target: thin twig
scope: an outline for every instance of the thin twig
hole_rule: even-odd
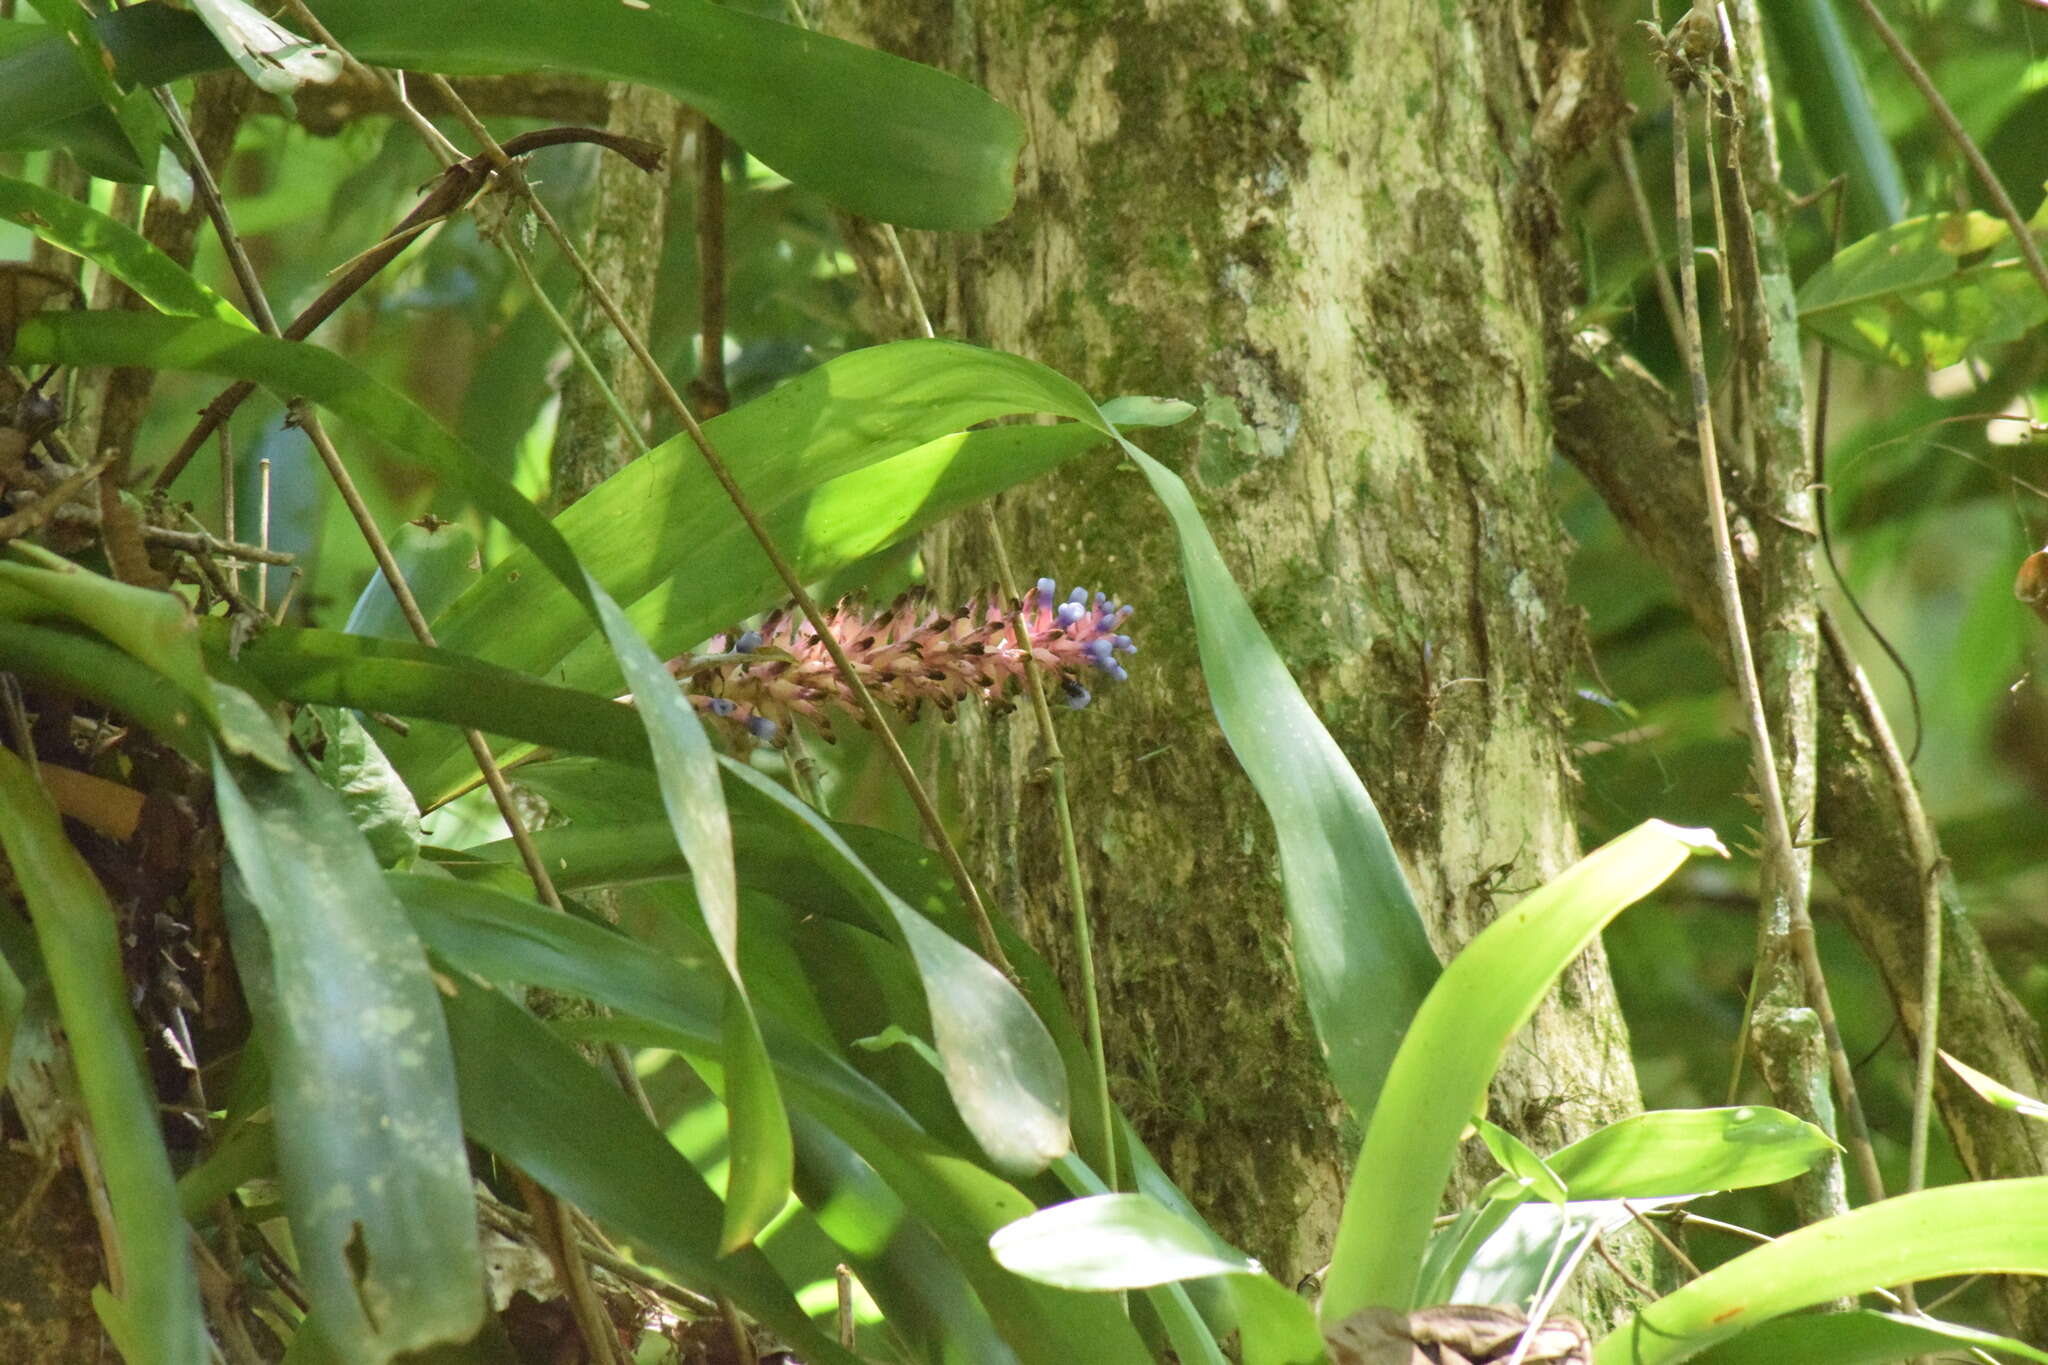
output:
[[[595,1357],[594,1365],[623,1365],[617,1331],[597,1296],[585,1257],[580,1253],[568,1212],[569,1208],[516,1165],[507,1168],[532,1214],[531,1231],[554,1267],[560,1288],[589,1352]]]
[[[727,290],[726,201],[724,171],[726,140],[721,130],[706,116],[700,116],[697,144],[696,237],[699,273],[700,317],[698,372],[689,389],[707,417],[716,416],[731,408],[731,400],[726,378],[724,355],[727,325]]]
[[[1916,761],[1924,735],[1921,701],[1914,672],[1882,630],[1874,623],[1838,564],[1826,508],[1830,490],[1826,478],[1826,436],[1831,403],[1833,346],[1821,345],[1816,368],[1811,461],[1814,473],[1815,516],[1824,559],[1837,586],[1856,616],[1897,670],[1907,689],[1914,739],[1905,761],[1908,768]],[[1831,220],[1831,257],[1841,249],[1847,197],[1845,176],[1837,176],[1826,189],[1816,192],[1816,198],[1832,189],[1837,196]]]
[[[985,956],[1008,976],[1015,977],[979,892],[939,814],[885,717],[802,579],[779,547],[689,407],[551,212],[528,185],[518,166],[442,77],[429,74],[428,79],[478,141],[506,183],[522,196],[532,213],[577,272],[586,291],[608,317],[694,445],[830,657],[911,798],[930,837],[944,859],[972,914]]]
[[[2029,271],[2044,295],[2048,297],[2048,267],[2028,226],[1981,151],[1925,71],[1871,0],[1857,0],[1858,7],[1927,103],[1931,111],[1967,161],[2002,219],[2006,222]]]
[[[1638,227],[1649,255],[1649,269],[1674,342],[1682,349],[1684,332],[1680,305],[1665,269],[1663,252],[1653,212],[1643,188],[1632,144],[1625,130],[1614,132],[1611,138],[1612,151],[1627,189]]]
[[[1870,1199],[1883,1199],[1883,1183],[1869,1141],[1853,1075],[1848,1066],[1806,904],[1790,893],[1799,859],[1782,792],[1756,663],[1750,642],[1726,510],[1707,385],[1692,232],[1691,174],[1684,91],[1674,84],[1673,150],[1675,214],[1687,365],[1703,487],[1714,548],[1715,580],[1727,627],[1729,647],[1752,747],[1752,760],[1772,856],[1782,871],[1792,925],[1787,936],[1804,977],[1808,1002],[1820,1020],[1850,1142]]]

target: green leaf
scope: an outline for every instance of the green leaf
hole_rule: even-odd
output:
[[[1234,583],[1181,478],[1126,441],[1122,447],[1141,469],[1174,523],[1195,620],[1204,680],[1226,737],[1275,824],[1295,963],[1332,1079],[1356,1116],[1371,1114],[1400,1039],[1438,974],[1438,964],[1389,838],[1367,791],[1335,742],[1313,712]]]
[[[1889,1286],[1947,1276],[1987,1273],[2048,1274],[2048,1177],[1980,1182],[1901,1195],[1797,1230],[1722,1265],[1645,1308],[1606,1337],[1596,1347],[1594,1365],[1660,1365],[1690,1359],[1717,1342],[1799,1309]]]
[[[117,1305],[124,1320],[148,1325],[134,1336],[130,1365],[202,1365],[210,1358],[188,1238],[160,1129],[155,1094],[145,1070],[140,1038],[128,1004],[114,911],[98,881],[66,837],[57,811],[23,760],[0,747],[0,842],[29,913],[69,1045],[101,1167],[127,1292]]]
[[[1474,1121],[1480,1135],[1489,1152],[1507,1174],[1489,1186],[1487,1193],[1497,1198],[1534,1198],[1562,1204],[1569,1196],[1562,1181],[1555,1171],[1512,1133],[1480,1117]]]
[[[1932,1355],[1962,1346],[2007,1352],[2031,1361],[2048,1362],[2048,1353],[2016,1340],[1974,1328],[1922,1318],[1864,1310],[1786,1317],[1758,1326],[1695,1357],[1705,1365],[1780,1365],[1784,1362],[1809,1361],[1837,1365],[1874,1365]]]
[[[1907,368],[1939,368],[1956,362],[1977,348],[2015,339],[2048,319],[2048,302],[2023,266],[2004,222],[1979,211],[1912,218],[1846,246],[1799,289],[1798,304],[1802,323],[1852,354]],[[1964,267],[1962,259],[1993,253]]]
[[[467,525],[427,518],[404,524],[388,537],[392,553],[423,614],[431,620],[478,577],[480,561],[477,538]],[[359,596],[343,628],[348,633],[411,642],[415,639],[379,566]]]
[[[913,227],[958,231],[986,227],[1009,212],[1023,129],[1017,116],[974,86],[930,67],[700,0],[648,0],[648,4],[565,8],[552,0],[497,0],[484,19],[468,0],[323,0],[319,16],[340,43],[365,63],[449,74],[512,74],[540,68],[652,86],[700,110],[768,166],[859,215]],[[96,22],[123,81],[157,85],[226,64],[226,56],[198,19],[146,4],[115,11]],[[47,42],[0,64],[0,141],[93,105],[96,95],[86,73],[50,59]]]
[[[195,707],[170,683],[123,652],[99,640],[70,631],[19,623],[0,612],[0,659],[5,659],[8,670],[100,703],[142,726],[195,763],[207,763],[212,746]]]
[[[1880,230],[1904,217],[1907,194],[1899,161],[1877,120],[1873,95],[1833,0],[1791,0],[1763,7],[1774,40],[1773,75],[1797,101],[1802,114],[1799,131],[1811,144],[1823,179],[1838,173],[1846,176],[1851,230],[1859,234]]]
[[[1569,1199],[1585,1200],[1693,1195],[1771,1184],[1802,1175],[1837,1145],[1818,1127],[1782,1111],[1760,1105],[1725,1108],[1653,1111],[1614,1122],[1554,1153],[1545,1164],[1566,1186]]]
[[[648,736],[663,803],[676,845],[686,857],[699,908],[727,971],[730,993],[725,1010],[725,1103],[730,1119],[730,1164],[721,1255],[748,1244],[781,1211],[789,1196],[793,1154],[787,1121],[741,971],[737,880],[733,866],[732,837],[717,760],[693,706],[609,595],[592,580],[592,589],[610,643],[627,676]]]
[[[985,1239],[995,1227],[1028,1211],[1031,1203],[1015,1188],[975,1166],[928,1135],[895,1100],[833,1053],[769,1014],[762,1021],[771,1056],[798,1112],[817,1118],[864,1159],[946,1247],[952,1265],[971,1282],[1023,1360],[1058,1365],[1098,1348],[1121,1360],[1138,1340],[1112,1303],[1055,1294],[1006,1275],[989,1257]],[[471,972],[588,996],[617,1012],[613,1017],[559,1026],[576,1036],[667,1048],[710,1061],[721,1055],[721,969],[708,961],[667,958],[612,931],[540,910],[530,902],[445,879],[394,874],[389,877],[436,953]],[[764,966],[751,955],[749,971],[758,978]]]
[[[886,932],[912,956],[923,988],[946,1084],[960,1115],[998,1169],[1021,1174],[1037,1173],[1069,1149],[1067,1077],[1056,1046],[1031,1006],[995,967],[912,909],[868,868],[828,821],[766,777],[743,764],[723,760],[731,792],[745,791],[747,819],[773,825],[782,837],[862,899],[879,917]]]
[[[609,1083],[538,1021],[497,992],[467,980],[450,980],[443,1004],[454,1049],[464,1125],[475,1139],[633,1246],[637,1255],[687,1285],[725,1294],[809,1359],[840,1365],[857,1365],[852,1356],[816,1330],[760,1251],[752,1246],[721,1256],[716,1232],[726,1221],[720,1202],[699,1174],[614,1084]]]
[[[1432,1222],[1465,1124],[1484,1105],[1486,1089],[1513,1034],[1526,1022],[1557,976],[1611,918],[1659,885],[1693,852],[1720,849],[1710,833],[1650,821],[1585,857],[1488,926],[1455,958],[1412,1020],[1372,1116],[1341,1219],[1321,1312],[1324,1322],[1340,1322],[1365,1307],[1411,1308]]]
[[[419,811],[380,748],[351,711],[325,706],[302,707],[295,720],[295,730],[302,750],[313,756],[312,771],[338,796],[353,825],[362,833],[381,867],[392,867],[413,857],[419,844]]]
[[[331,1340],[351,1360],[373,1360],[474,1336],[485,1312],[476,1219],[448,1040],[422,950],[369,850],[334,796],[303,770],[278,773],[216,759],[213,785],[238,878],[224,898],[241,979],[274,1065],[272,1092],[278,1160],[302,1274]]]
[[[47,24],[58,31],[74,60],[69,72],[90,96],[81,109],[95,106],[112,115],[145,178],[154,172],[165,131],[163,115],[146,90],[123,91],[110,70],[109,54],[103,52],[92,14],[85,7],[62,0],[31,0],[34,8]]]
[[[1247,1365],[1310,1365],[1323,1359],[1322,1344],[1310,1305],[1270,1278],[1256,1260],[1220,1242],[1149,1195],[1106,1192],[1053,1205],[1003,1227],[990,1238],[990,1249],[1000,1264],[1026,1278],[1071,1289],[1101,1292],[1152,1288],[1192,1279],[1227,1276],[1238,1303],[1243,1352]]]
[[[1003,1227],[990,1238],[990,1249],[1003,1267],[1031,1279],[1069,1289],[1092,1291],[1122,1291],[1217,1275],[1265,1275],[1262,1266],[1245,1254],[1218,1242],[1150,1196],[1133,1193],[1109,1193],[1056,1204]]]
[[[631,707],[600,696],[556,686],[443,649],[319,630],[272,627],[244,644],[235,662],[276,696],[289,700],[380,711],[403,717],[428,719],[623,762],[649,765],[647,742],[640,719]],[[223,622],[201,621],[201,639],[217,671],[228,665],[229,632]]]
[[[41,599],[47,609],[8,608],[5,613],[19,620],[47,614],[91,628],[156,674],[174,684],[230,749],[279,769],[291,762],[279,730],[245,699],[217,690],[199,650],[196,621],[188,605],[176,595],[126,584],[85,570],[36,546],[16,541],[10,548],[16,556],[33,560],[35,566],[0,561],[0,588],[12,588]]]
[[[131,287],[142,298],[163,313],[211,318],[246,328],[250,325],[238,310],[133,229],[80,202],[23,181],[0,176],[0,215],[33,231],[45,241],[93,263]]]
[[[1943,1061],[1981,1098],[1999,1108],[2036,1120],[2048,1120],[2048,1103],[2024,1094],[1969,1066],[1944,1051],[1939,1054]]]

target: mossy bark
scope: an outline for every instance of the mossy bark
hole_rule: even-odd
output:
[[[1550,449],[1538,267],[1557,228],[1541,150],[1531,136],[1550,40],[1524,27],[1523,6],[1217,5],[1211,0],[1157,0],[1144,6],[1014,0],[858,0],[826,14],[844,33],[967,74],[1021,113],[1029,129],[1015,214],[982,235],[909,244],[939,330],[1042,359],[1104,397],[1131,391],[1182,396],[1200,405],[1197,419],[1146,444],[1186,475],[1254,608],[1381,806],[1440,950],[1448,952],[1577,856],[1565,720],[1580,632],[1563,594],[1566,541],[1544,492]],[[1356,1138],[1324,1077],[1291,969],[1269,821],[1209,716],[1169,528],[1137,475],[1108,456],[1005,501],[999,513],[1018,572],[1101,588],[1139,606],[1133,680],[1062,724],[1097,938],[1115,1093],[1154,1151],[1221,1229],[1289,1280],[1324,1263]],[[1492,1116],[1545,1151],[1640,1103],[1603,956],[1580,961],[1507,1057]],[[963,727],[956,781],[990,891],[1068,969],[1056,842],[1029,716]],[[992,581],[988,549],[970,522],[932,552],[948,591]]]

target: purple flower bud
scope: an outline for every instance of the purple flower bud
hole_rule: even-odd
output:
[[[1105,669],[1116,682],[1121,683],[1127,681],[1129,675],[1126,669],[1114,662],[1105,663]]]
[[[708,700],[706,704],[708,709],[715,715],[722,717],[731,717],[737,709],[736,705],[730,698],[716,697]]]
[[[1132,654],[1138,653],[1136,643],[1127,635],[1119,635],[1114,636],[1114,647],[1117,653]]]
[[[748,630],[739,636],[733,647],[735,653],[750,653],[759,649],[763,642],[763,638],[759,630]]]
[[[1037,605],[1051,606],[1057,596],[1057,583],[1052,577],[1043,577],[1038,580],[1035,588]]]
[[[1086,604],[1088,600],[1088,591],[1083,587],[1076,587],[1069,596],[1068,601],[1074,604]]]
[[[756,714],[747,721],[747,729],[757,739],[764,742],[773,742],[779,734],[780,728],[773,720]]]
[[[1057,616],[1059,624],[1063,627],[1070,627],[1076,625],[1086,613],[1083,605],[1076,602],[1070,601],[1058,607]]]
[[[1097,667],[1107,671],[1114,667],[1111,657],[1113,648],[1113,641],[1110,637],[1098,636],[1088,641],[1082,649]]]
[[[1077,710],[1087,707],[1093,697],[1087,688],[1072,680],[1062,680],[1062,690],[1066,706],[1070,709]]]

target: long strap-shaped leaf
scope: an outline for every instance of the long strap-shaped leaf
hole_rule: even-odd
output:
[[[1344,1206],[1321,1309],[1325,1322],[1337,1322],[1368,1306],[1410,1309],[1432,1224],[1464,1125],[1484,1108],[1485,1094],[1511,1036],[1528,1020],[1556,977],[1615,915],[1659,885],[1694,852],[1720,848],[1710,833],[1650,821],[1589,855],[1522,901],[1475,937],[1451,963],[1410,1024],[1373,1113]]]
[[[996,1227],[1029,1211],[1031,1204],[1018,1190],[929,1137],[889,1095],[829,1051],[786,1028],[773,1028],[768,1036],[781,1077],[801,1107],[854,1149],[945,1245],[1023,1361],[1053,1363],[1078,1359],[1136,1360],[1138,1339],[1114,1303],[1061,1294],[1017,1281],[1002,1272],[987,1254],[986,1237]],[[578,1033],[716,1057],[722,1047],[712,973],[669,959],[614,933],[539,911],[510,897],[440,879],[392,875],[423,933],[448,961],[486,975],[587,995],[617,1011],[613,1018],[584,1021]]]
[[[111,1207],[115,1245],[127,1291],[119,1304],[135,1354],[130,1365],[203,1365],[209,1355],[189,1241],[162,1138],[155,1096],[145,1073],[138,1031],[130,1014],[113,909],[94,875],[66,837],[56,810],[22,759],[0,747],[0,841],[28,909],[71,1051]]]
[[[497,992],[465,979],[451,982],[443,1004],[456,1056],[463,1121],[475,1139],[527,1172],[554,1194],[574,1204],[680,1282],[729,1295],[737,1305],[771,1328],[807,1359],[832,1365],[858,1365],[854,1358],[815,1328],[761,1252],[751,1246],[722,1257],[714,1231],[727,1221],[716,1196],[692,1167],[622,1094],[541,1023]]]
[[[638,83],[666,91],[705,113],[766,164],[857,214],[914,227],[960,231],[987,226],[1009,212],[1023,127],[1017,116],[976,87],[928,66],[701,0],[574,4],[551,0],[321,0],[319,16],[342,44],[368,63],[455,74],[508,74],[541,68]],[[146,3],[114,10],[95,26],[123,82],[155,85],[226,65],[229,58],[196,17]],[[54,37],[0,61],[0,141],[99,105],[99,94],[64,42]]]
[[[170,314],[213,318],[218,321],[248,327],[247,321],[232,305],[135,230],[81,202],[27,182],[0,175],[0,216],[29,228],[43,240],[97,264],[128,285],[159,311]]]
[[[222,824],[240,881],[224,896],[241,979],[274,1064],[272,1095],[284,1196],[303,1275],[321,1312],[322,1329],[350,1360],[385,1360],[398,1353],[470,1339],[483,1321],[482,1265],[449,1044],[423,951],[369,850],[332,793],[301,768],[278,773],[216,757],[214,777]]]
[[[1978,1182],[1901,1195],[1800,1229],[1730,1261],[1643,1309],[1597,1344],[1594,1365],[1672,1365],[1759,1324],[1806,1307],[1892,1285],[1949,1276],[1994,1273],[2048,1275],[2048,1177]]]

